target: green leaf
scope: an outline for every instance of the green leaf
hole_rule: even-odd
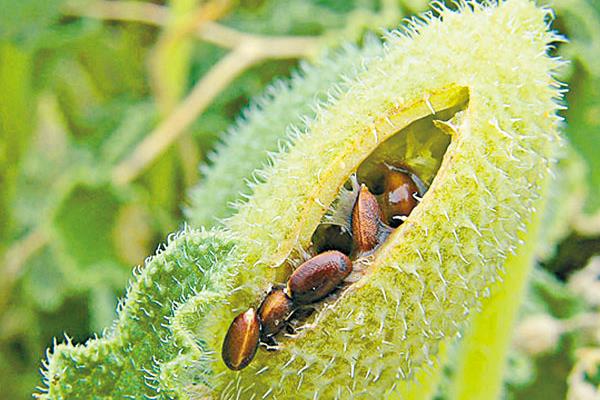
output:
[[[152,128],[156,118],[155,106],[147,102],[143,102],[138,104],[133,104],[127,107],[119,126],[112,132],[106,136],[100,149],[100,157],[103,163],[107,165],[114,165],[121,159],[133,150],[135,146]]]
[[[117,299],[114,292],[111,287],[105,284],[99,284],[93,286],[90,290],[89,300],[93,307],[90,307],[90,328],[95,332],[101,332],[105,327],[110,325],[115,318],[115,311],[117,307]],[[106,268],[112,268],[109,264]]]
[[[32,85],[32,67],[33,61],[32,54],[21,49],[7,42],[0,41],[0,86],[1,90],[0,101],[0,211],[0,242],[5,242],[10,231],[12,223],[12,203],[15,195],[16,183],[20,172],[21,160],[29,145],[33,129],[33,122],[32,109],[34,105]],[[2,254],[2,244],[0,244],[0,254]]]
[[[112,230],[118,215],[119,208],[124,204],[123,198],[119,197],[110,186],[101,186],[80,184],[75,186],[56,211],[53,219],[53,223],[62,243],[64,250],[74,258],[78,264],[84,266],[104,261],[110,261],[117,258],[113,243],[113,234]]]
[[[555,257],[558,245],[573,231],[573,224],[580,215],[582,205],[587,193],[586,168],[586,163],[570,143],[566,143],[554,168],[555,179],[550,183],[549,194],[550,198],[544,211],[543,225],[536,253],[538,260],[547,261]]]
[[[559,18],[558,22],[564,29],[569,41],[559,48],[559,53],[573,61],[568,79],[570,88],[566,98],[568,105],[568,109],[565,113],[567,123],[565,128],[567,135],[574,147],[583,157],[587,164],[588,195],[586,200],[585,209],[586,213],[595,213],[600,210],[600,160],[598,156],[600,150],[600,9],[597,0],[555,0]]]
[[[60,308],[66,296],[69,294],[70,284],[67,273],[66,268],[62,268],[60,261],[55,254],[55,249],[48,247],[42,251],[27,264],[27,273],[22,279],[23,290],[28,298],[37,305],[38,309],[44,310],[46,312],[53,312]]]
[[[589,213],[594,213],[600,210],[600,156],[600,101],[600,73],[596,74],[579,68],[571,83],[571,91],[567,96],[569,109],[566,115],[567,122],[566,131],[574,147],[583,157],[587,163],[588,195],[585,210]]]
[[[0,6],[1,11],[0,16],[0,36],[7,38],[21,40],[30,40],[42,34],[47,27],[57,20],[60,15],[60,7],[66,0],[22,0],[16,1],[6,0],[2,0]]]

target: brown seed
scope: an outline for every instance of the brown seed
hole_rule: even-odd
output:
[[[222,357],[226,366],[232,370],[240,370],[246,367],[254,357],[258,348],[261,329],[260,321],[254,309],[250,308],[249,310],[236,316],[229,328],[225,337],[222,348]]]
[[[316,301],[330,294],[352,271],[352,262],[346,255],[338,251],[327,251],[316,256],[303,263],[293,272],[288,281],[287,286],[288,293],[293,300],[300,304],[308,304]]]
[[[354,206],[352,213],[352,233],[356,251],[361,252],[366,252],[375,248],[379,243],[379,232],[381,217],[381,211],[376,198],[364,184],[361,189]]]
[[[273,336],[277,333],[284,327],[287,320],[293,311],[293,302],[284,292],[282,288],[275,288],[264,299],[258,311],[258,315],[262,323],[262,336],[265,337]]]
[[[383,195],[383,208],[385,220],[391,227],[398,227],[402,222],[399,216],[408,216],[419,201],[413,196],[419,192],[417,186],[409,174],[389,166],[385,176],[385,187]]]

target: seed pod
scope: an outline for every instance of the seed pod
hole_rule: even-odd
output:
[[[402,222],[399,216],[408,216],[411,212],[418,202],[414,195],[419,193],[418,187],[407,172],[391,167],[387,167],[385,178],[385,188],[382,196],[384,216],[386,223],[393,227],[398,227]]]
[[[306,304],[314,302],[330,294],[352,271],[352,262],[347,256],[338,251],[327,251],[316,256],[305,262],[297,268],[289,278],[287,286],[287,290],[292,299],[299,304]]]
[[[224,340],[222,348],[222,358],[227,367],[235,371],[240,370],[246,367],[254,357],[258,347],[261,329],[260,321],[254,309],[250,308],[249,310],[235,317],[229,328]]]
[[[271,291],[264,299],[258,311],[258,315],[262,323],[262,337],[264,338],[275,335],[277,333],[284,327],[287,320],[293,311],[293,302],[284,292],[280,287]]]
[[[369,251],[375,248],[379,243],[379,232],[381,217],[381,210],[376,198],[364,184],[361,188],[352,212],[352,233],[356,251],[360,253]]]

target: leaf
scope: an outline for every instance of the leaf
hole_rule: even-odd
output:
[[[2,190],[0,194],[0,238],[5,242],[13,224],[12,203],[15,195],[16,183],[20,170],[22,158],[28,147],[32,131],[31,109],[33,100],[33,94],[31,78],[32,68],[32,54],[9,43],[0,40],[0,87],[2,87],[2,95],[0,99],[0,184]],[[2,245],[0,245],[0,254],[2,254]]]
[[[100,155],[103,163],[110,165],[115,165],[117,161],[133,150],[134,147],[151,128],[156,116],[154,106],[146,102],[129,106],[119,126],[109,135],[105,138],[100,149]]]
[[[7,38],[21,40],[31,40],[44,33],[45,28],[46,28],[60,17],[60,6],[66,0],[29,0],[15,1],[5,0],[1,6],[2,12],[0,15],[0,36]]]
[[[544,261],[555,258],[558,245],[573,231],[573,227],[580,215],[582,206],[585,200],[587,190],[585,173],[586,165],[581,157],[568,143],[563,150],[557,163],[554,167],[555,178],[551,182],[548,195],[549,199],[544,214],[542,232],[538,242],[537,259]]]
[[[554,351],[546,352],[535,357],[527,354],[522,351],[514,350],[515,356],[525,360],[531,370],[528,379],[518,381],[514,379],[509,379],[507,390],[512,394],[511,398],[517,399],[528,398],[542,394],[545,399],[565,399],[567,386],[566,381],[568,370],[573,364],[572,355],[578,344],[580,332],[564,332]],[[561,281],[545,270],[538,267],[533,270],[526,301],[521,310],[520,322],[533,315],[547,314],[555,318],[564,319],[571,318],[585,311],[584,302]],[[507,375],[513,375],[512,369],[507,369]],[[550,378],[552,383],[547,383]]]
[[[55,228],[59,234],[62,245],[68,254],[75,258],[77,264],[84,266],[104,261],[116,260],[116,252],[113,244],[112,231],[119,209],[124,203],[124,199],[119,197],[110,186],[102,186],[79,184],[72,189],[70,193],[63,201],[55,212],[53,220]]]
[[[560,22],[564,25],[569,41],[559,51],[573,61],[572,74],[569,78],[570,89],[566,97],[569,108],[565,114],[567,123],[565,132],[575,148],[583,157],[587,164],[587,177],[589,192],[586,198],[585,211],[590,214],[597,213],[600,207],[600,162],[597,156],[600,150],[599,130],[600,132],[600,98],[598,94],[600,90],[600,11],[596,1],[576,0],[555,0],[559,14]]]
[[[594,213],[600,209],[600,160],[598,156],[600,149],[599,133],[600,129],[600,90],[600,73],[596,75],[580,70],[571,83],[572,87],[572,94],[568,95],[569,109],[567,116],[567,133],[573,145],[586,161],[587,165],[588,192],[585,212]]]
[[[23,291],[29,295],[28,298],[37,305],[39,309],[50,312],[58,309],[64,301],[64,297],[67,295],[69,287],[64,269],[62,269],[52,248],[48,248],[43,250],[39,256],[32,259],[28,266],[28,272],[22,280]]]
[[[115,318],[115,312],[117,305],[116,297],[114,291],[107,285],[98,284],[91,288],[91,292],[89,298],[90,303],[94,306],[90,307],[91,329],[95,332],[101,332],[105,327],[110,325]],[[108,268],[115,267],[109,265]]]

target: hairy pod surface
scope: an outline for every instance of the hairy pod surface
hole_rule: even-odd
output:
[[[207,369],[202,365],[203,352],[190,332],[208,316],[212,307],[225,301],[223,290],[228,287],[226,277],[217,272],[236,266],[232,251],[234,245],[231,236],[221,231],[203,231],[186,229],[169,237],[168,243],[153,256],[147,259],[143,268],[136,269],[134,278],[127,291],[126,299],[118,305],[118,317],[113,326],[104,333],[102,338],[90,340],[85,345],[74,345],[67,337],[67,342],[56,345],[48,357],[47,368],[43,371],[45,386],[34,396],[44,399],[66,399],[79,400],[109,398],[151,398],[160,393],[163,398],[187,398],[188,393],[185,387],[192,379],[198,384],[198,371]],[[189,370],[191,364],[195,365],[194,370]]]
[[[405,32],[389,32],[385,51],[356,72],[328,101],[316,107],[303,127],[261,173],[247,202],[224,224],[227,232],[185,232],[175,238],[139,272],[120,308],[119,319],[102,339],[90,341],[86,346],[58,345],[49,358],[42,398],[244,398],[336,398],[385,397],[434,363],[439,348],[447,345],[493,283],[502,277],[505,258],[519,246],[519,235],[534,212],[558,141],[556,108],[560,85],[551,76],[559,62],[547,56],[546,49],[557,38],[546,29],[550,11],[540,9],[527,0],[508,0],[497,5],[464,2],[455,11],[439,8],[436,13],[412,22]],[[401,161],[425,181],[430,188],[408,218],[370,257],[352,264],[359,277],[321,305],[294,337],[286,338],[275,352],[258,351],[252,363],[240,371],[230,371],[219,355],[231,319],[259,301],[270,284],[286,282],[291,272],[290,262],[301,258],[315,230],[351,175],[381,148],[398,138],[403,142]],[[231,173],[237,179],[256,167],[256,160]],[[415,126],[433,126],[430,140],[415,133]],[[243,151],[252,148],[251,135],[240,135]],[[345,60],[353,66],[364,64],[364,59]],[[224,184],[217,178],[226,168],[215,174],[214,187]],[[230,208],[216,214],[230,215]]]
[[[253,195],[225,225],[238,237],[238,246],[246,253],[246,268],[236,272],[237,289],[231,293],[229,306],[219,310],[204,328],[209,348],[216,347],[231,318],[273,282],[284,282],[290,272],[288,261],[310,245],[311,236],[346,181],[375,150],[396,135],[406,135],[407,145],[403,155],[407,166],[431,186],[407,219],[362,266],[361,278],[316,313],[297,336],[284,343],[276,353],[258,352],[252,364],[238,374],[226,370],[218,357],[212,362],[216,390],[223,398],[234,396],[236,391],[280,398],[334,398],[368,393],[372,396],[384,395],[433,362],[441,344],[455,337],[461,324],[503,272],[504,260],[519,244],[518,236],[534,211],[558,143],[556,110],[559,91],[551,73],[559,63],[546,55],[546,47],[556,38],[545,25],[550,13],[525,0],[509,0],[498,5],[463,3],[458,11],[439,9],[439,17],[428,16],[413,22],[407,31],[388,34],[386,51],[341,94],[322,109],[302,134],[261,173],[265,182],[255,185]],[[434,124],[450,138],[443,155],[435,154],[427,140],[415,143],[409,127],[424,120],[438,120],[451,109],[450,120]],[[439,170],[427,171],[427,158],[439,159]]]

